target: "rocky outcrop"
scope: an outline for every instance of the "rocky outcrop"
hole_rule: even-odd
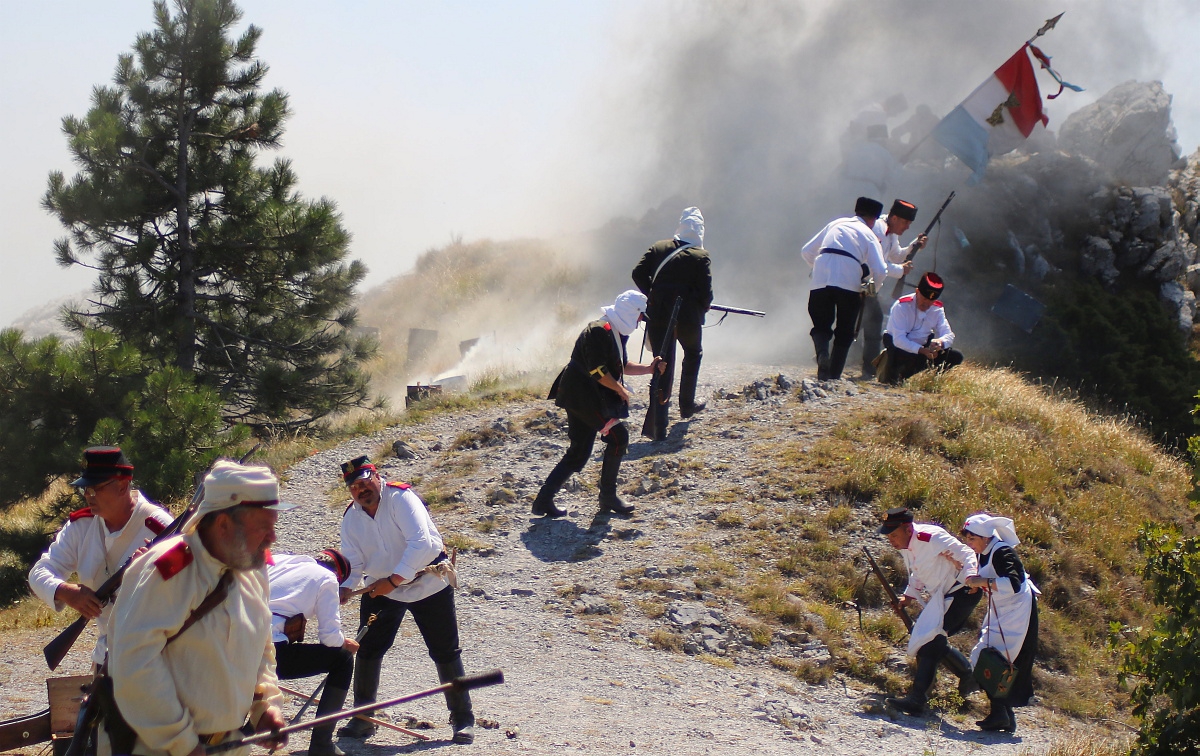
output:
[[[1164,185],[1170,170],[1175,167],[1180,155],[1170,115],[1171,96],[1164,91],[1161,82],[1141,82],[1129,81],[1115,87],[1094,103],[1075,112],[1066,119],[1059,133],[1058,145],[1063,151],[1090,158],[1107,171],[1115,182],[1131,185]]]

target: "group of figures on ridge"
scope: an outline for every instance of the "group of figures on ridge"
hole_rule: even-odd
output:
[[[352,499],[341,520],[341,549],[328,549],[315,556],[272,554],[277,516],[297,506],[280,501],[277,479],[269,468],[219,460],[204,477],[197,505],[179,524],[132,486],[133,468],[118,447],[93,447],[85,451],[85,467],[75,485],[89,506],[73,513],[29,574],[34,593],[57,611],[69,606],[98,623],[91,695],[100,697],[98,726],[89,736],[88,747],[101,755],[202,756],[207,750],[257,732],[274,732],[284,727],[280,681],[326,674],[315,715],[319,718],[341,711],[351,690],[355,708],[365,710],[340,731],[342,736],[363,739],[375,734],[377,722],[369,713],[377,699],[383,656],[392,647],[405,614],[411,613],[442,683],[464,677],[454,596],[458,576],[425,504],[408,484],[386,481],[366,456],[343,463],[341,473]],[[475,723],[469,692],[452,686],[444,692],[455,743],[472,743]],[[310,756],[345,756],[335,742],[333,721],[312,728]],[[361,594],[359,632],[350,639],[341,630],[339,607]],[[130,559],[113,602],[101,601],[94,591]],[[303,642],[309,619],[317,621],[317,643]],[[231,749],[232,756],[246,756],[249,746]],[[284,737],[263,743],[270,748],[284,745]],[[164,531],[178,525],[178,536]]]
[[[623,376],[652,374],[644,433],[657,442],[666,439],[677,342],[683,353],[678,400],[680,419],[687,420],[707,405],[696,398],[705,316],[713,302],[711,259],[703,245],[706,226],[699,207],[684,209],[673,238],[654,243],[633,268],[632,277],[637,288],[623,292],[577,337],[568,362],[554,381],[548,397],[566,411],[569,447],[540,488],[532,507],[533,514],[555,518],[567,513],[554,504],[554,497],[572,475],[581,471],[591,456],[597,435],[605,442],[599,487],[599,511],[627,515],[635,511],[617,492],[619,468],[631,440],[628,425],[630,393],[623,381]],[[885,219],[880,201],[860,196],[853,216],[832,220],[801,249],[802,256],[813,268],[808,305],[819,380],[839,379],[860,327],[864,328],[863,375],[896,384],[927,368],[947,369],[962,363],[963,354],[952,348],[955,339],[939,297],[945,288],[942,278],[933,272],[924,273],[913,294],[899,297],[891,307],[885,333],[876,282],[905,276],[912,268],[911,256],[928,241],[924,233],[906,247],[898,242],[917,217],[917,206],[897,198]],[[627,353],[628,339],[642,321],[653,356],[651,363],[632,362]]]
[[[204,478],[196,503],[178,522],[132,486],[133,468],[117,446],[86,449],[83,474],[74,482],[88,506],[73,513],[29,574],[34,593],[57,611],[69,606],[98,623],[98,641],[93,654],[94,694],[104,698],[103,721],[92,742],[101,755],[195,756],[251,733],[283,728],[281,680],[326,674],[316,716],[340,712],[352,690],[355,709],[376,703],[383,656],[392,647],[405,613],[411,613],[442,683],[463,677],[455,603],[456,571],[425,505],[408,483],[387,482],[366,456],[343,463],[341,473],[352,499],[342,517],[340,550],[329,548],[315,556],[271,554],[278,514],[296,506],[279,501],[278,481],[269,468],[219,460]],[[706,407],[696,396],[705,314],[713,303],[712,280],[701,211],[685,209],[674,237],[652,245],[632,271],[637,290],[625,291],[582,331],[549,396],[566,411],[569,447],[534,499],[533,514],[556,518],[567,514],[553,504],[555,494],[590,458],[597,434],[605,441],[599,499],[600,511],[629,516],[634,510],[616,491],[620,463],[629,446],[629,394],[623,376],[652,374],[650,402],[643,431],[657,442],[665,439],[677,341],[683,354],[679,391],[679,415],[685,420]],[[889,512],[882,531],[903,555],[911,576],[902,604],[925,602],[909,646],[917,661],[912,691],[888,703],[911,714],[922,713],[939,663],[946,663],[965,682],[983,648],[1000,648],[1020,675],[1011,691],[992,697],[992,712],[981,727],[1014,730],[1012,707],[1027,703],[1037,628],[1035,591],[1012,548],[1019,543],[1008,519],[977,515],[962,530],[969,548],[937,526],[915,524],[905,510]],[[853,216],[829,222],[801,251],[814,270],[809,302],[819,379],[839,379],[861,315],[867,326],[864,372],[881,339],[882,315],[872,281],[904,276],[912,267],[905,255],[926,242],[923,235],[905,249],[897,241],[916,217],[916,206],[898,199],[883,222],[879,201],[859,197]],[[938,297],[945,285],[935,273],[926,273],[914,293],[894,302],[883,338],[890,382],[930,367],[949,367],[962,362]],[[989,619],[969,662],[949,646],[946,637],[958,631],[983,593],[989,595]],[[445,691],[455,743],[473,743],[474,714],[466,690]],[[312,728],[311,756],[340,756],[332,722]],[[644,319],[654,358],[645,364],[630,361],[626,341]],[[359,633],[349,639],[340,628],[339,606],[360,595]],[[364,712],[340,731],[345,737],[368,738],[378,723]],[[94,590],[128,562],[122,588],[110,602]],[[318,643],[304,643],[306,620],[316,619]]]

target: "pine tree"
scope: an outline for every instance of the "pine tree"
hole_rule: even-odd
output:
[[[70,231],[55,247],[60,265],[90,265],[100,272],[89,311],[74,314],[75,328],[99,324],[163,365],[173,365],[220,392],[227,421],[299,427],[341,409],[365,403],[368,381],[361,368],[374,346],[352,334],[356,315],[350,301],[366,270],[359,261],[346,262],[349,237],[331,200],[306,201],[295,189],[296,177],[285,159],[265,168],[254,165],[258,152],[277,147],[289,112],[284,92],[260,90],[268,66],[254,57],[261,30],[251,25],[235,39],[232,32],[242,13],[230,0],[176,0],[155,2],[155,30],[138,36],[132,53],[120,56],[112,86],[96,88],[86,118],[65,117],[63,127],[80,171],[71,181],[58,172],[51,174],[44,204]]]

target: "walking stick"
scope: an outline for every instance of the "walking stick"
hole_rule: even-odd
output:
[[[459,677],[431,689],[381,702],[376,702],[330,714],[304,723],[293,725],[212,746],[205,748],[208,754],[219,753],[251,745],[278,739],[289,734],[372,712],[377,709],[385,708],[418,699],[452,691],[462,692],[504,683],[503,671],[497,669],[489,672]]]

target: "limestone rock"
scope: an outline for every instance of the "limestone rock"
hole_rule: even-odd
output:
[[[1075,112],[1066,119],[1059,132],[1059,146],[1068,152],[1092,158],[1119,182],[1137,185],[1161,185],[1166,183],[1168,173],[1179,159],[1180,153],[1170,115],[1171,96],[1164,91],[1161,82],[1143,82],[1129,81],[1115,87],[1094,103]]]

